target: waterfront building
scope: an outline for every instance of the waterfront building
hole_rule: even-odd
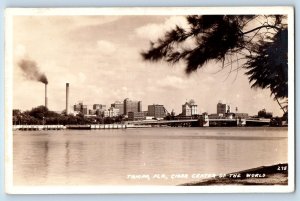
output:
[[[109,112],[110,111],[106,110],[102,112],[104,118],[105,117],[109,117]]]
[[[119,109],[112,107],[108,109],[108,116],[111,117],[115,117],[119,115]]]
[[[223,114],[209,114],[208,117],[210,119],[219,119],[223,117]]]
[[[82,103],[77,103],[79,104],[75,104],[73,107],[73,110],[76,112],[80,112],[81,111],[81,107]]]
[[[89,115],[96,115],[96,110],[92,109],[89,109],[88,112]]]
[[[138,101],[138,112],[142,112],[142,101]]]
[[[191,116],[191,109],[188,103],[187,102],[183,105],[182,106],[182,115],[185,116]]]
[[[81,111],[83,115],[87,115],[88,114],[88,110],[87,105],[82,105],[82,111]]]
[[[79,103],[74,105],[73,108],[75,113],[82,113],[83,115],[87,115],[88,114],[88,110],[87,105],[83,105],[83,104],[84,103],[80,102]]]
[[[244,119],[249,118],[249,117],[248,113],[234,113],[235,117],[235,118],[239,118]]]
[[[166,111],[163,105],[154,104],[152,105],[148,105],[148,114],[146,115],[151,116],[153,116],[155,118],[164,118],[166,115]]]
[[[128,120],[131,121],[145,120],[146,119],[144,113],[145,112],[128,112]]]
[[[153,116],[145,116],[145,120],[152,120],[156,117]]]
[[[191,101],[185,103],[185,104],[182,105],[182,116],[189,116],[198,115],[198,111],[197,106],[193,100],[189,100]]]
[[[127,98],[124,101],[124,114],[127,115],[128,115],[128,112],[141,112],[142,110],[142,102],[140,101],[134,101]]]
[[[94,110],[98,110],[102,111],[106,110],[106,105],[100,104],[93,104],[93,108]]]
[[[248,113],[228,113],[224,114],[220,113],[218,114],[210,114],[208,115],[209,119],[236,119],[238,118],[245,119],[249,117]]]
[[[99,109],[97,109],[95,113],[97,116],[102,116],[104,111],[103,111]]]
[[[118,109],[119,109],[119,113],[120,115],[124,115],[124,103],[123,103],[119,101],[115,101],[115,103],[113,103],[112,102],[111,107]]]
[[[217,114],[222,114],[224,117],[226,113],[230,113],[231,111],[231,106],[228,104],[223,103],[220,101],[217,105]]]

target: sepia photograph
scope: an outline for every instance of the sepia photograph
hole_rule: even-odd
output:
[[[191,193],[294,192],[294,12],[292,7],[192,7],[148,8],[129,8],[6,8],[5,45],[5,183],[7,193],[17,194],[86,193]]]

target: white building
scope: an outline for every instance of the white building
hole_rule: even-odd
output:
[[[119,109],[112,107],[111,106],[108,110],[108,116],[111,117],[115,117],[119,115]]]
[[[200,114],[198,112],[197,106],[194,101],[195,100],[189,100],[191,101],[187,102],[183,105],[182,106],[182,115],[185,116],[189,116],[196,115]]]

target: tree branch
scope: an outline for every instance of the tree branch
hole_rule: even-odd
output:
[[[243,35],[245,35],[254,31],[264,28],[271,28],[275,29],[279,31],[281,29],[277,27],[272,25],[262,25],[264,26],[260,26],[248,31],[244,32],[243,31]]]
[[[280,107],[283,111],[285,114],[286,111],[285,110],[280,103],[277,97],[275,95],[275,98]]]

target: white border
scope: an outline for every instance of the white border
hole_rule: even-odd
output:
[[[294,119],[295,115],[294,106],[294,35],[294,8],[285,6],[276,6],[272,7],[134,7],[112,8],[9,8],[5,10],[5,184],[6,192],[12,194],[86,194],[97,193],[102,194],[153,193],[255,193],[253,192],[261,193],[265,192],[270,193],[274,192],[279,193],[293,192],[295,185],[295,158],[294,140],[295,136]],[[288,117],[289,121],[288,134],[288,186],[242,186],[230,185],[218,186],[126,186],[78,186],[74,187],[66,186],[21,186],[15,187],[13,184],[13,145],[12,122],[13,84],[13,40],[12,36],[13,30],[13,16],[42,16],[46,15],[50,16],[61,15],[67,16],[78,15],[192,15],[194,14],[198,15],[213,14],[258,14],[277,14],[288,15],[288,59],[289,69],[288,73],[289,99],[289,110]]]

